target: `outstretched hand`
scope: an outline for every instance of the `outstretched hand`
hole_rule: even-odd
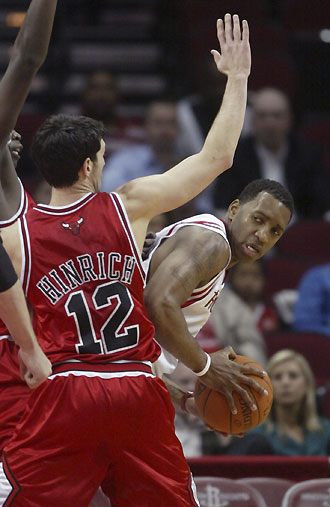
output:
[[[220,47],[220,52],[214,49],[211,51],[218,70],[222,73],[228,76],[231,75],[246,77],[250,74],[251,66],[251,54],[249,40],[249,28],[246,20],[242,20],[242,30],[241,28],[239,16],[235,14],[235,15],[226,14],[224,20],[220,19],[217,20],[217,35]]]
[[[210,368],[206,374],[200,378],[204,384],[223,393],[225,396],[233,414],[237,413],[233,397],[233,392],[237,392],[246,402],[252,410],[256,410],[257,408],[247,391],[242,385],[248,386],[260,394],[268,394],[258,382],[248,375],[254,375],[263,379],[267,373],[262,370],[251,366],[244,366],[234,361],[236,354],[230,346],[223,349],[211,354],[211,364]]]

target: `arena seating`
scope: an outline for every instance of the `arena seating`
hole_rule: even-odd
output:
[[[278,244],[278,249],[279,255],[284,256],[289,259],[297,261],[315,264],[329,262],[330,256],[330,222],[322,221],[302,221],[294,223],[288,228]]]
[[[225,505],[231,507],[268,507],[261,494],[254,488],[246,484],[224,478],[216,477],[196,477],[195,480],[199,502],[201,507],[211,507]]]
[[[204,476],[211,477],[224,477],[234,479],[263,476],[282,478],[289,478],[294,482],[322,478],[328,478],[330,469],[329,456],[302,456],[296,457],[274,456],[206,456],[208,457],[189,458],[188,462],[194,477]]]
[[[319,479],[304,481],[292,486],[286,493],[283,499],[282,507],[325,507],[330,505],[330,478],[325,479]]]
[[[289,488],[295,484],[293,481],[287,479],[283,479],[271,477],[250,477],[246,478],[238,479],[237,482],[243,483],[253,487],[255,489],[261,494],[265,501],[267,507],[278,507],[284,496],[284,495]]]

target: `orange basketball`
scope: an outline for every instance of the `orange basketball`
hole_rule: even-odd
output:
[[[233,396],[237,410],[237,414],[232,414],[226,399],[223,394],[208,387],[199,379],[197,379],[194,392],[195,401],[198,412],[208,426],[216,430],[222,432],[232,434],[244,433],[260,424],[266,418],[270,411],[273,399],[273,392],[271,380],[268,375],[263,378],[258,377],[254,375],[249,375],[252,377],[268,391],[268,396],[259,393],[242,383],[242,387],[247,391],[257,407],[255,411],[251,410],[244,399],[237,392],[233,392]],[[256,367],[254,368],[265,369],[249,357],[237,355],[235,361],[241,364]]]

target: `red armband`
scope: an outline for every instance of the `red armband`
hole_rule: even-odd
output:
[[[189,413],[186,408],[186,403],[187,399],[193,397],[193,392],[187,391],[189,392],[184,393],[181,399],[180,407],[183,412],[188,413]]]

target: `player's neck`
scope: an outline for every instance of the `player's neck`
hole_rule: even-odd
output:
[[[67,206],[77,201],[82,198],[92,190],[84,188],[78,188],[73,186],[71,187],[67,187],[58,189],[56,188],[52,188],[51,199],[49,205],[55,207]]]

